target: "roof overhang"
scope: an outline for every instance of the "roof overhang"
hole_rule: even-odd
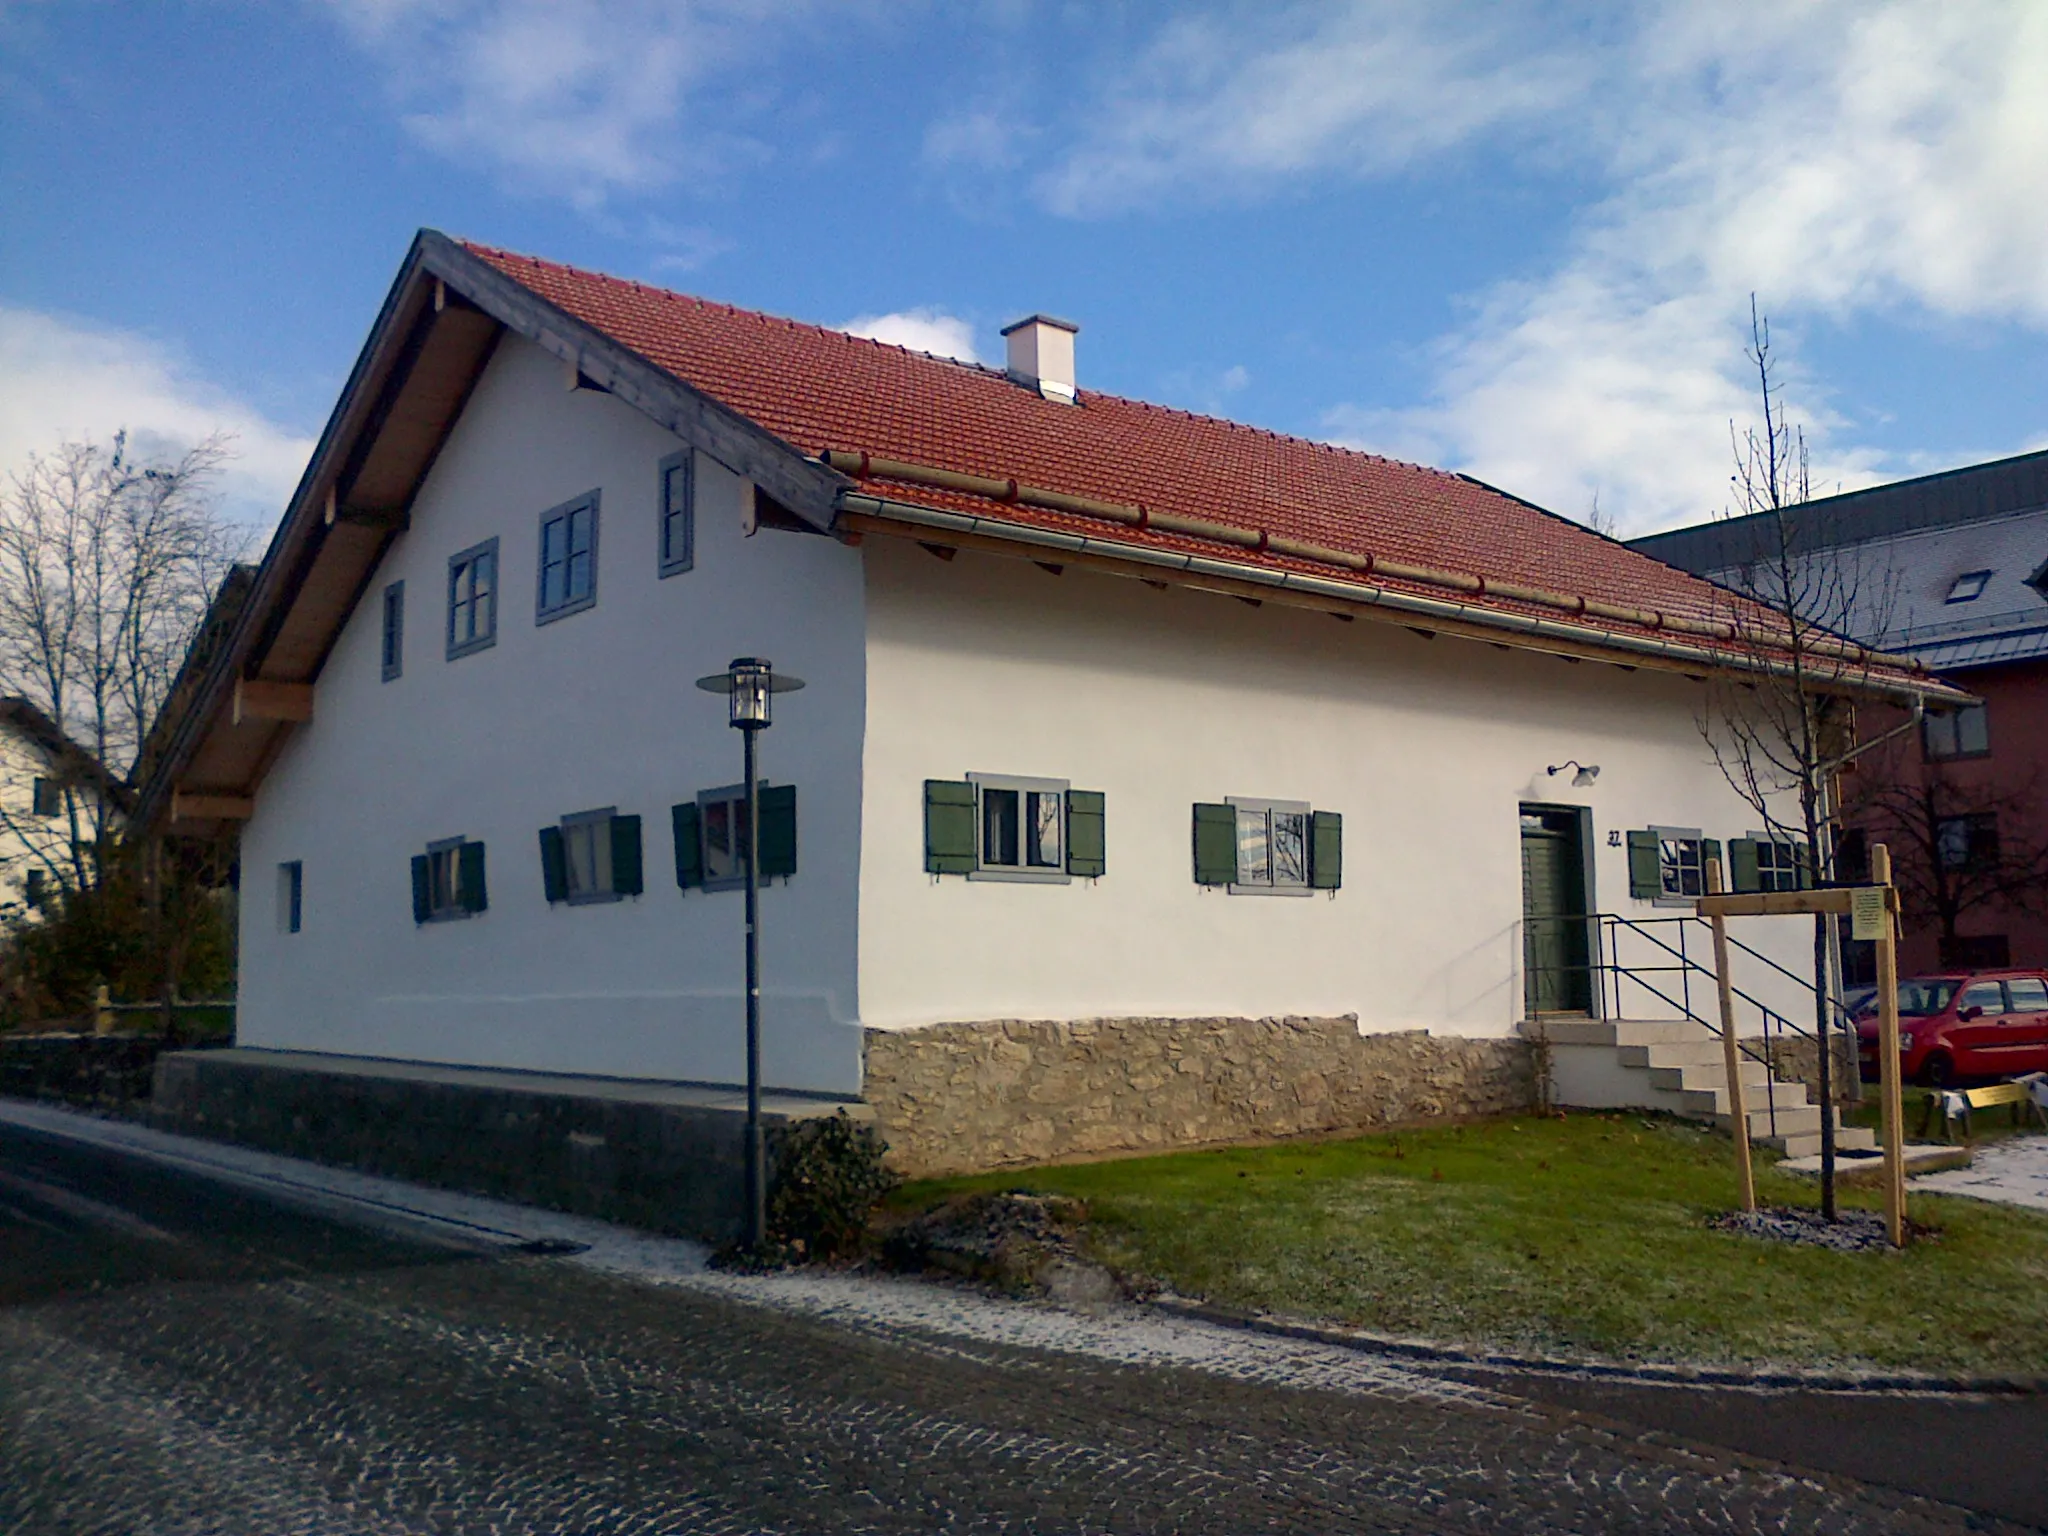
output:
[[[252,583],[248,596],[137,797],[137,824],[205,837],[245,814],[263,777],[293,730],[311,716],[303,695],[279,690],[306,689],[315,681],[392,540],[409,525],[414,500],[501,337],[511,332],[563,361],[570,384],[604,390],[753,482],[801,522],[822,532],[830,528],[845,478],[539,296],[445,235],[423,229],[412,244]]]
[[[1579,660],[1689,675],[1792,675],[1793,662],[1758,651],[1731,650],[1671,637],[1628,633],[1468,602],[1432,597],[1372,582],[1275,568],[1271,565],[1195,554],[1119,539],[1059,531],[990,516],[849,491],[841,495],[841,530],[1044,561],[1050,557],[1113,574],[1192,588],[1255,601],[1370,619]],[[1962,704],[1975,696],[1936,678],[1809,661],[1806,666],[1818,689],[1899,703]]]

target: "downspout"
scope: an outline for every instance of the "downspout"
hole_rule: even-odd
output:
[[[1837,781],[1840,770],[1866,752],[1921,726],[1925,711],[1925,698],[1917,694],[1912,697],[1907,721],[1865,742],[1856,745],[1843,755],[1821,765],[1821,830],[1823,867],[1831,872],[1835,869],[1835,830],[1837,818]],[[1843,983],[1840,924],[1831,921],[1826,927],[1828,978],[1831,1006],[1839,1013],[1843,1007]],[[1861,1064],[1849,1080],[1853,1090],[1852,1103],[1862,1101]]]

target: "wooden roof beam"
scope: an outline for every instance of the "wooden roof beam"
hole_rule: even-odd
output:
[[[313,684],[244,678],[236,680],[232,708],[232,721],[236,726],[248,721],[283,721],[299,723],[309,722],[313,715]]]
[[[248,796],[210,792],[193,793],[177,788],[172,795],[172,822],[229,821],[247,821],[253,814],[254,799]]]

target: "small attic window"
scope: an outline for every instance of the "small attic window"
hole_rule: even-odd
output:
[[[1993,572],[1989,570],[1977,570],[1963,573],[1956,577],[1944,601],[1950,604],[1974,601],[1982,594]]]

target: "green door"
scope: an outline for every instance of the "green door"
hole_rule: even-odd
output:
[[[1591,1012],[1591,973],[1582,818],[1585,813],[1577,808],[1524,806],[1520,814],[1524,904],[1525,1003],[1531,1016],[1549,1013],[1587,1013]]]

